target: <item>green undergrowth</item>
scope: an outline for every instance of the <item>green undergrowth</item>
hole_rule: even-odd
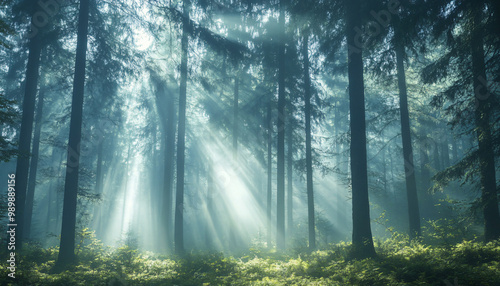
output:
[[[311,253],[291,254],[267,250],[263,248],[253,248],[238,257],[226,256],[221,253],[207,252],[189,253],[185,257],[161,256],[139,251],[126,245],[116,249],[105,249],[96,241],[78,247],[78,263],[64,272],[57,274],[51,273],[58,253],[58,248],[45,249],[34,245],[27,245],[17,258],[18,262],[15,280],[7,277],[8,271],[4,266],[0,269],[0,285],[247,285],[454,285],[500,285],[500,241],[486,243],[474,241],[463,241],[459,243],[435,246],[417,242],[409,243],[406,239],[399,237],[376,242],[377,258],[348,261],[349,243],[332,244],[325,249]]]

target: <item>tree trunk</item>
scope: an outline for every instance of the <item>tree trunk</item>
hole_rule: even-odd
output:
[[[286,194],[287,200],[286,207],[287,215],[287,233],[290,237],[293,231],[293,137],[292,112],[290,104],[289,105],[290,107],[287,115],[288,117],[287,138],[287,196]]]
[[[169,93],[167,107],[167,131],[164,173],[164,191],[163,202],[164,206],[163,210],[166,212],[162,216],[166,222],[165,226],[167,234],[166,236],[167,244],[167,249],[172,249],[173,243],[173,233],[174,235],[173,227],[174,223],[173,218],[173,196],[174,188],[173,190],[175,161],[175,141],[176,131],[175,124],[176,116],[174,104],[175,100],[174,93]],[[172,34],[172,26],[169,20],[170,35],[169,42],[170,53],[173,49]],[[171,7],[171,0],[169,3],[169,7]]]
[[[183,220],[184,198],[184,182],[185,148],[185,133],[186,111],[187,72],[188,50],[188,35],[189,15],[190,1],[183,1],[183,15],[181,47],[181,77],[179,99],[179,113],[178,132],[177,155],[177,170],[176,193],[174,242],[175,246],[175,253],[179,255],[183,255],[185,251],[184,249]]]
[[[416,184],[415,170],[413,158],[413,151],[411,142],[411,138],[409,117],[406,82],[404,64],[405,51],[402,43],[396,41],[395,46],[396,52],[398,85],[400,98],[401,133],[402,135],[403,155],[405,171],[405,176],[407,196],[409,220],[409,230],[410,240],[421,235],[419,207]]]
[[[127,198],[129,181],[130,175],[129,176],[130,166],[131,148],[131,144],[129,141],[128,145],[127,156],[125,162],[124,178],[123,195],[123,199],[121,209],[122,213],[120,218],[122,221],[122,231],[127,229],[127,233],[124,235],[128,235],[129,230],[128,229],[128,225],[125,225],[126,221],[125,220],[125,214],[129,211],[130,211],[127,207]]]
[[[314,204],[313,181],[312,156],[311,137],[311,95],[309,67],[308,40],[309,34],[306,32],[303,38],[304,73],[305,107],[305,124],[306,146],[306,172],[307,188],[308,210],[308,221],[309,243],[309,250],[313,251],[316,247],[315,242],[316,237],[315,232],[315,217]]]
[[[103,140],[101,140],[98,145],[97,150],[97,157],[96,176],[96,193],[101,194],[102,194],[103,184]]]
[[[62,203],[62,192],[58,190],[62,184],[64,172],[63,163],[65,154],[61,151],[59,162],[59,166],[57,172],[56,179],[55,177],[56,182],[56,186],[55,191],[56,195],[55,202],[55,206],[53,209],[54,216],[54,220],[55,224],[51,225],[51,229],[56,233],[61,229],[61,219],[62,211],[61,213]]]
[[[237,164],[237,160],[238,156],[237,152],[238,150],[238,123],[239,117],[238,119],[239,113],[238,107],[239,95],[239,79],[237,75],[234,79],[234,89],[233,110],[233,159],[235,164]]]
[[[285,94],[285,34],[285,0],[280,0],[280,11],[279,20],[280,38],[278,52],[278,63],[279,67],[278,76],[278,113],[277,130],[278,134],[277,157],[277,230],[276,247],[281,250],[285,249],[285,172],[285,151],[284,153],[285,146],[284,142],[285,136],[285,117],[286,119],[285,110],[286,103]]]
[[[207,213],[208,219],[206,222],[206,226],[205,235],[206,245],[208,249],[213,249],[215,245],[214,244],[214,233],[212,227],[215,227],[216,223],[215,222],[215,216],[213,200],[214,194],[213,168],[213,164],[212,160],[208,157],[207,176],[207,198],[206,202],[207,206]]]
[[[353,246],[352,255],[357,258],[374,257],[375,253],[370,223],[370,215],[368,189],[367,167],[366,130],[364,98],[364,86],[363,71],[362,48],[356,37],[356,28],[362,27],[362,22],[359,14],[360,0],[351,0],[345,2],[347,9],[346,27],[347,31],[348,59],[348,68],[350,111],[351,148],[350,152],[351,164],[353,233],[352,238]]]
[[[159,169],[158,159],[161,155],[157,153],[156,147],[158,139],[157,129],[158,129],[157,122],[155,120],[151,120],[152,129],[151,148],[150,153],[145,155],[150,157],[151,163],[147,165],[150,170],[146,171],[149,175],[149,179],[150,189],[147,195],[149,201],[148,216],[151,218],[150,221],[156,231],[156,236],[160,237],[164,234],[160,231],[163,229],[159,227],[159,220],[161,217],[160,212],[161,208],[160,201],[161,203],[160,189],[158,169]],[[160,137],[160,146],[164,139]],[[146,156],[145,160],[148,160]]]
[[[52,177],[50,181],[48,192],[47,215],[45,221],[45,230],[48,235],[54,232],[54,227],[56,224],[56,219],[58,207],[56,199],[54,204],[54,198],[53,194],[57,192],[57,185],[59,176],[61,169],[61,162],[63,158],[62,152],[59,156],[56,155],[60,153],[53,150],[56,148],[52,148],[51,155],[51,164],[50,166],[58,165],[57,170],[58,171],[54,171],[51,166],[51,174]],[[53,203],[55,206],[54,208]]]
[[[442,159],[442,164],[444,170],[450,166],[449,149],[448,137],[447,134],[448,131],[445,126],[443,132],[443,141],[441,146],[442,152],[441,151]]]
[[[39,156],[39,149],[41,132],[43,108],[45,91],[44,81],[42,75],[41,86],[39,93],[38,100],[35,119],[35,128],[33,138],[33,144],[30,164],[28,185],[27,192],[25,210],[25,215],[24,234],[26,239],[29,239],[31,235],[32,215],[33,211],[35,189]]]
[[[168,106],[167,113],[167,133],[166,144],[167,142],[165,157],[165,163],[163,187],[165,192],[163,196],[164,198],[164,206],[165,214],[162,216],[166,219],[167,236],[167,240],[168,248],[171,248],[173,240],[173,218],[172,212],[173,208],[173,196],[174,170],[175,166],[174,162],[175,152],[175,119],[174,96],[173,94],[169,97],[171,102],[166,105]]]
[[[105,135],[108,140],[106,140],[107,144],[103,143],[102,168],[105,169],[101,171],[103,178],[110,166],[105,162],[113,162],[113,158],[115,155],[114,147],[116,146],[115,142],[117,138],[116,132],[110,131]],[[104,235],[106,232],[106,227],[110,225],[110,215],[106,212],[100,211],[98,219],[100,223],[99,224],[99,228],[96,232]],[[113,200],[109,202],[103,201],[100,207],[104,207],[105,204],[107,204],[106,208],[111,210],[117,205],[116,200]],[[101,193],[104,193],[104,179],[101,188]]]
[[[39,74],[41,47],[41,31],[38,31],[29,41],[29,53],[26,71],[25,88],[23,103],[21,124],[18,145],[18,152],[16,170],[16,219],[14,223],[20,223],[20,225],[16,230],[16,249],[21,250],[23,239],[25,238],[23,225],[25,221],[24,211],[26,202],[26,197],[30,159],[29,155],[30,151],[34,117],[36,96]],[[34,13],[37,12],[37,1],[30,1]],[[32,24],[35,20],[35,15],[33,13],[31,20]]]
[[[395,148],[390,148],[390,145],[387,146],[388,150],[390,165],[390,173],[391,175],[390,180],[391,184],[390,185],[390,189],[392,193],[393,205],[394,207],[396,204],[396,194],[394,186],[395,179],[394,172],[394,165],[393,150],[391,150]]]
[[[234,77],[233,110],[233,142],[232,151],[233,161],[232,168],[236,177],[240,177],[238,165],[238,120],[239,112],[238,108],[239,94],[239,80],[238,75]],[[238,248],[237,229],[235,219],[232,213],[228,213],[229,223],[229,248],[234,250]]]
[[[84,94],[86,57],[89,11],[89,0],[81,0],[80,5],[78,29],[75,68],[71,116],[68,146],[68,150],[64,196],[61,237],[60,250],[56,267],[57,266],[61,267],[71,263],[75,262],[75,255],[74,251],[75,245],[75,232],[78,183],[78,178],[80,155],[81,131]]]
[[[439,152],[439,146],[438,142],[434,141],[433,144],[434,144],[432,152],[433,158],[434,167],[436,170],[438,172],[442,170],[441,162]]]
[[[421,187],[420,194],[421,201],[422,217],[427,219],[431,219],[435,218],[435,210],[432,195],[428,192],[430,185],[431,177],[429,167],[430,162],[428,150],[431,149],[429,145],[429,141],[427,140],[426,136],[423,132],[421,135],[422,141],[420,148],[420,189]]]
[[[164,190],[163,201],[163,208],[164,213],[162,215],[165,221],[166,235],[166,243],[167,249],[171,249],[173,240],[173,221],[172,217],[173,205],[173,182],[174,178],[175,136],[176,129],[175,128],[175,111],[173,94],[167,94],[167,107],[166,136],[165,141],[166,143],[164,157],[164,179],[163,186]]]
[[[271,219],[271,215],[272,205],[271,207],[272,199],[272,111],[271,100],[270,98],[267,107],[267,115],[266,119],[267,123],[267,207],[266,211],[267,217],[267,247],[271,247],[272,243]]]
[[[160,230],[165,240],[163,244],[159,246],[166,250],[171,250],[173,241],[172,215],[173,203],[172,197],[173,193],[173,186],[175,147],[175,104],[174,95],[164,82],[158,81],[157,83],[157,94],[156,96],[158,111],[162,123],[163,135],[163,154],[164,158],[163,189],[162,203],[161,211]],[[165,107],[167,109],[159,108],[161,107]]]
[[[474,94],[477,107],[475,111],[477,136],[479,149],[479,160],[481,191],[481,197],[483,208],[483,212],[485,223],[485,241],[491,241],[500,238],[500,218],[498,204],[498,197],[496,187],[496,180],[494,155],[490,122],[490,110],[493,96],[491,95],[487,85],[484,57],[483,39],[482,30],[480,25],[483,17],[482,6],[478,1],[473,8],[473,28],[471,41],[472,65]]]
[[[95,192],[102,197],[103,185],[103,144],[104,139],[100,139],[97,147],[97,151],[96,174],[96,183]],[[93,218],[96,223],[95,228],[98,235],[102,234],[103,227],[102,218],[101,220],[102,214],[102,204],[98,204],[94,206],[94,211]]]
[[[384,192],[385,196],[388,197],[388,190],[387,175],[387,171],[386,156],[387,150],[384,146],[384,150],[382,152],[382,159],[383,163],[382,174],[383,172],[382,180]]]
[[[421,176],[420,180],[422,188],[422,194],[426,193],[430,186],[429,187],[430,178],[430,174],[428,166],[429,163],[428,146],[425,136],[425,134],[422,134],[422,140],[421,138],[422,143],[420,149],[420,176]]]
[[[451,145],[452,143],[452,159],[451,163],[454,164],[457,162],[458,162],[458,149],[457,151],[458,145],[455,139],[453,139]]]

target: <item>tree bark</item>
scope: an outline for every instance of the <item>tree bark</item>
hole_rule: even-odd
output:
[[[374,257],[375,253],[370,223],[370,215],[368,189],[367,167],[366,130],[364,98],[364,86],[363,71],[362,48],[356,36],[356,30],[363,26],[359,14],[360,0],[345,0],[347,16],[346,22],[348,53],[348,69],[350,108],[351,149],[350,151],[351,163],[353,231],[352,238],[353,246],[351,255],[357,258]]]
[[[400,105],[401,128],[403,151],[403,155],[405,171],[405,177],[409,219],[409,230],[410,240],[421,235],[420,218],[419,208],[416,184],[415,170],[413,158],[413,150],[412,148],[409,115],[407,89],[405,75],[404,62],[405,52],[403,44],[398,41],[402,39],[397,39],[395,44],[397,67],[397,71]]]
[[[447,133],[449,130],[448,131],[446,127],[443,127],[443,135],[442,139],[443,141],[441,146],[442,152],[441,151],[442,158],[442,162],[443,170],[449,167],[450,165],[450,155],[449,148],[448,137]]]
[[[35,128],[33,138],[33,144],[30,164],[28,185],[25,209],[25,221],[24,230],[26,239],[30,239],[31,233],[32,217],[34,201],[34,196],[36,184],[37,171],[39,156],[39,150],[41,133],[43,108],[45,91],[44,81],[42,75],[41,86],[39,93],[38,100],[35,119]]]
[[[167,105],[167,123],[166,146],[164,172],[164,192],[163,201],[165,213],[162,215],[166,222],[165,226],[167,234],[166,239],[167,245],[167,249],[172,249],[173,243],[173,236],[174,232],[173,228],[174,224],[173,215],[173,191],[174,193],[173,185],[174,181],[175,155],[176,148],[175,143],[176,130],[175,126],[176,116],[174,104],[175,100],[174,93],[169,93]],[[169,46],[171,52],[173,48],[171,27],[170,23],[170,37]],[[169,7],[172,4],[170,0]]]
[[[174,237],[175,253],[182,256],[185,252],[184,245],[183,221],[184,201],[184,178],[185,156],[185,133],[186,111],[187,74],[188,52],[188,33],[189,17],[190,1],[183,1],[183,20],[182,27],[183,27],[181,43],[181,77],[179,99],[179,112],[178,131],[177,154],[177,168],[176,195]]]
[[[384,149],[382,152],[382,160],[384,163],[383,162],[382,174],[383,172],[382,180],[384,191],[384,193],[387,197],[388,195],[388,191],[387,174],[387,169],[386,158],[387,148],[384,147]]]
[[[434,200],[433,196],[429,192],[430,185],[431,179],[431,175],[429,167],[431,162],[429,156],[429,149],[433,153],[431,144],[434,144],[428,140],[425,133],[420,134],[422,142],[420,148],[420,189],[421,187],[420,194],[421,202],[420,206],[422,211],[421,213],[423,218],[430,219],[436,219],[436,210],[434,206]]]
[[[58,167],[56,172],[52,171],[51,167],[51,175],[52,177],[50,181],[47,197],[48,197],[47,210],[47,215],[45,221],[45,230],[47,234],[54,233],[54,227],[56,224],[57,211],[58,209],[57,204],[57,200],[54,201],[54,197],[53,195],[55,191],[57,194],[57,184],[59,176],[61,169],[61,162],[63,159],[63,154],[60,154],[60,156],[55,156],[60,153],[54,151],[55,148],[52,148],[51,155],[51,166],[53,166],[57,163]],[[56,207],[53,206],[53,202],[54,204]]]
[[[277,130],[278,134],[277,157],[277,230],[276,247],[281,250],[285,249],[285,168],[285,146],[284,142],[285,136],[285,108],[286,104],[285,91],[285,16],[285,0],[280,0],[280,11],[279,20],[280,38],[278,50],[278,86],[278,113]]]
[[[438,142],[434,141],[433,144],[434,144],[432,152],[433,158],[434,167],[438,172],[442,170],[441,162],[440,157],[439,150],[439,146]]]
[[[36,96],[38,83],[41,48],[41,31],[38,31],[29,41],[29,53],[26,71],[25,88],[23,103],[21,123],[19,138],[18,152],[16,170],[16,222],[20,224],[16,231],[16,249],[20,250],[23,245],[22,243],[25,236],[23,232],[25,219],[24,213],[26,201],[26,197],[30,157],[30,152]],[[35,14],[37,1],[29,1]],[[33,26],[35,15],[33,14],[31,20]]]
[[[212,160],[208,157],[207,172],[207,201],[206,199],[208,220],[206,224],[205,236],[206,238],[206,245],[208,249],[213,249],[215,245],[214,244],[214,235],[212,227],[216,225],[215,220],[215,212],[213,200],[214,198],[214,192],[213,169],[213,164]]]
[[[166,250],[171,250],[173,242],[173,221],[172,217],[173,203],[173,186],[175,147],[175,102],[173,94],[166,84],[159,79],[157,83],[157,93],[156,97],[157,101],[157,107],[164,107],[167,109],[158,108],[158,112],[162,123],[163,152],[164,169],[163,170],[163,191],[161,213],[160,228],[165,240],[163,244],[160,247]]]
[[[234,79],[233,105],[233,144],[232,149],[233,163],[232,165],[235,176],[238,177],[240,176],[238,165],[239,167],[238,158],[238,130],[239,122],[238,124],[239,116],[239,109],[238,105],[239,101],[239,80],[238,71],[236,71],[236,75]],[[238,248],[238,244],[237,231],[236,223],[233,214],[229,214],[229,247],[234,250]]]
[[[98,142],[97,151],[96,174],[96,183],[95,192],[101,196],[102,196],[103,186],[103,140],[101,138],[99,144]],[[94,213],[93,217],[96,222],[96,233],[101,234],[103,229],[102,216],[101,211],[102,213],[102,204],[98,204],[94,206]]]
[[[175,127],[175,111],[173,94],[167,94],[167,121],[166,136],[165,140],[166,144],[165,148],[164,173],[164,179],[163,186],[164,190],[163,201],[163,205],[164,214],[161,215],[165,219],[166,239],[167,249],[171,249],[173,240],[173,217],[172,213],[173,209],[173,183],[174,177],[175,137],[176,130]]]
[[[236,177],[239,177],[238,168],[238,122],[239,110],[238,106],[239,100],[239,82],[238,71],[236,71],[236,75],[234,78],[233,103],[233,133],[232,140],[233,138],[232,147],[232,169]],[[229,221],[228,226],[228,231],[229,243],[228,247],[233,250],[237,249],[238,241],[237,242],[236,223],[233,214],[229,213],[228,216]]]
[[[500,238],[500,218],[498,204],[498,197],[496,187],[496,180],[494,155],[490,122],[490,110],[493,97],[488,90],[484,58],[483,36],[480,24],[482,20],[483,16],[481,1],[478,1],[473,8],[473,28],[471,41],[473,83],[474,93],[476,104],[475,117],[479,151],[481,195],[485,225],[485,241],[491,241]]]
[[[80,158],[81,129],[82,125],[82,118],[84,94],[86,57],[89,14],[89,0],[81,0],[80,5],[75,66],[71,115],[67,158],[66,175],[64,193],[62,224],[60,250],[56,266],[62,267],[75,262],[75,255],[74,251],[75,245],[75,236],[76,214],[78,186],[78,178]]]
[[[50,229],[55,233],[59,231],[61,227],[61,217],[62,213],[60,210],[62,206],[62,192],[59,191],[59,187],[62,186],[62,182],[64,173],[64,167],[63,165],[65,153],[61,152],[59,162],[59,166],[56,174],[57,174],[55,179],[56,181],[55,188],[54,193],[55,191],[55,207],[51,208],[53,209],[54,223],[50,225]]]
[[[451,163],[454,164],[457,162],[458,162],[458,149],[457,151],[458,146],[457,141],[454,139],[453,138],[451,145],[452,143],[452,158]]]
[[[271,248],[272,242],[271,219],[271,215],[272,205],[271,207],[272,199],[272,111],[271,100],[269,98],[267,108],[267,115],[266,119],[267,123],[267,204],[266,208],[267,220],[267,246]]]
[[[239,117],[238,119],[239,113],[238,105],[239,101],[239,78],[237,75],[234,79],[234,89],[233,110],[233,159],[235,164],[237,164],[238,152],[238,123]]]
[[[287,172],[286,170],[287,178],[287,192],[286,196],[287,200],[286,204],[287,226],[287,235],[291,236],[293,229],[293,129],[292,118],[293,116],[291,108],[291,104],[289,102],[288,106],[289,106],[287,114],[288,119],[287,134]]]
[[[316,241],[315,228],[315,215],[314,204],[313,181],[312,156],[311,137],[311,87],[309,69],[309,65],[308,42],[309,34],[306,32],[303,38],[304,74],[305,105],[305,125],[306,147],[306,172],[307,188],[308,210],[308,221],[309,243],[309,250],[311,251],[316,248],[315,239]]]

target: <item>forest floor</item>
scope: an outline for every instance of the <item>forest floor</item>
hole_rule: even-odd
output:
[[[17,258],[16,279],[8,277],[9,270],[4,266],[0,271],[0,285],[198,285],[444,285],[448,286],[469,285],[500,285],[500,241],[485,243],[474,241],[464,241],[455,244],[427,245],[423,243],[411,243],[400,238],[394,238],[383,241],[376,241],[377,258],[361,260],[348,260],[349,243],[332,244],[322,250],[301,254],[292,250],[282,253],[257,247],[249,249],[246,254],[239,256],[228,256],[221,253],[205,252],[192,253],[182,258],[167,256],[162,256],[140,251],[129,246],[105,250],[96,239],[77,248],[78,264],[59,274],[50,273],[58,254],[58,248],[45,249],[37,246],[27,245]]]

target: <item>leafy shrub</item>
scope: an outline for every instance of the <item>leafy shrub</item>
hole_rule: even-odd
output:
[[[460,242],[465,239],[471,240],[475,238],[471,221],[467,219],[463,218],[451,219],[443,218],[436,220],[429,220],[422,226],[423,232],[423,236],[426,242],[433,245],[437,244],[441,244],[446,246],[450,246]]]
[[[376,241],[377,257],[373,259],[355,260],[348,260],[350,243],[332,244],[328,249],[296,255],[256,247],[241,257],[237,258],[225,256],[221,253],[203,252],[189,254],[184,257],[160,258],[150,253],[145,253],[127,245],[114,249],[104,248],[86,231],[84,236],[89,237],[80,247],[77,264],[67,271],[52,275],[51,270],[59,253],[57,248],[44,249],[37,245],[27,245],[19,255],[19,265],[15,281],[9,280],[5,266],[0,269],[0,284],[5,285],[14,282],[18,285],[500,285],[500,241],[485,243],[467,240],[451,245],[432,245],[419,241],[409,242],[407,236],[395,233],[392,238],[382,241]]]

